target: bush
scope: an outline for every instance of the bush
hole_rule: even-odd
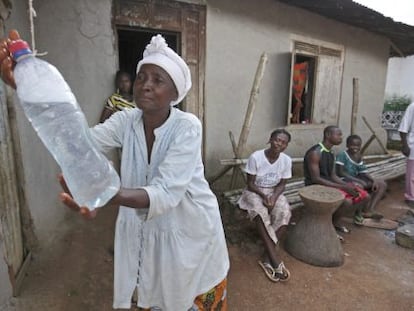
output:
[[[411,97],[407,95],[400,96],[395,94],[390,97],[386,98],[384,104],[384,112],[387,111],[405,111],[407,107],[412,101]]]

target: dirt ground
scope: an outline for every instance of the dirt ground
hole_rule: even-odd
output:
[[[254,228],[241,213],[231,213],[227,205],[222,208],[231,261],[231,267],[228,279],[228,294],[229,310],[366,310],[414,310],[414,251],[396,245],[394,239],[395,232],[350,225],[353,231],[345,236],[346,242],[343,247],[346,254],[344,266],[335,268],[322,268],[309,265],[295,259],[281,249],[282,258],[293,275],[288,283],[272,283],[267,279],[257,263],[263,249]],[[71,227],[63,234],[58,234],[49,247],[33,257],[19,297],[13,298],[6,310],[15,311],[40,310],[44,311],[69,310],[86,311],[101,310],[112,310],[112,292],[113,270],[112,243],[116,209],[105,208],[101,211],[97,219],[88,222],[70,213],[65,221]],[[390,182],[387,197],[380,202],[379,211],[391,219],[397,219],[406,214],[408,209],[403,200],[403,179],[398,179]]]

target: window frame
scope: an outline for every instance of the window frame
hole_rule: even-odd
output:
[[[292,35],[291,40],[291,64],[289,87],[289,94],[287,114],[287,126],[294,126],[319,125],[327,123],[332,124],[337,124],[339,119],[341,98],[342,94],[342,85],[344,69],[344,46],[310,38],[296,35]],[[301,123],[294,123],[291,121],[292,115],[292,100],[293,94],[292,90],[293,82],[293,74],[295,61],[297,55],[315,59],[314,80],[312,87],[312,93],[311,122],[303,124]],[[320,85],[321,75],[322,75],[320,65],[322,57],[324,61],[331,59],[339,69],[337,79],[330,79],[332,82],[331,88],[334,87],[335,97],[332,101],[335,102],[335,116],[330,118],[328,122],[314,122],[315,118],[314,114],[315,108],[315,98],[320,94],[322,86]],[[330,102],[332,100],[326,100]],[[319,111],[321,110],[319,105]]]

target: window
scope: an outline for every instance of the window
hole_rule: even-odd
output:
[[[343,67],[343,48],[322,43],[306,42],[302,40],[294,40],[293,45],[291,72],[291,82],[289,104],[288,124],[336,124],[338,119],[342,77]]]

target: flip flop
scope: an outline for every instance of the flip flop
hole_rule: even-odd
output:
[[[258,261],[258,263],[265,273],[268,278],[273,282],[279,282],[280,279],[276,276],[276,272],[272,265],[270,263],[266,262]]]
[[[354,224],[360,226],[362,226],[365,218],[363,216],[359,215],[354,215]]]
[[[382,214],[374,212],[367,212],[362,214],[364,218],[373,218],[371,219],[379,220],[383,218],[384,216]]]
[[[290,278],[290,273],[288,269],[285,266],[283,262],[282,261],[276,269],[274,269],[275,273],[275,274],[280,276],[279,279],[280,282],[285,282],[289,280]]]
[[[394,230],[398,228],[398,222],[394,221],[389,219],[383,218],[379,220],[369,219],[371,218],[367,218],[363,221],[362,225],[366,227],[389,230]]]

